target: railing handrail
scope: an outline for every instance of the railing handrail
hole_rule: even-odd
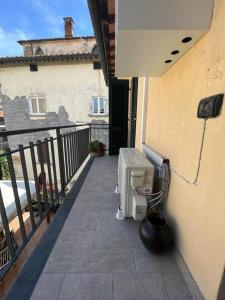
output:
[[[82,123],[82,124],[64,125],[60,126],[42,127],[36,128],[24,129],[12,130],[0,131],[0,137],[4,137],[9,136],[23,134],[36,132],[52,130],[60,129],[73,128],[85,126],[95,126],[110,125],[107,123]]]
[[[11,130],[7,130],[3,132],[0,132],[0,137],[15,135],[30,133],[44,131],[60,129],[73,128],[85,126],[89,126],[91,124],[87,123],[82,124],[67,125],[59,126],[46,127],[34,128],[27,129]]]

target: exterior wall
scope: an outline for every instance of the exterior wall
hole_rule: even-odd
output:
[[[33,95],[40,95],[46,97],[47,107],[47,111],[58,113],[60,107],[64,107],[65,111],[68,115],[69,120],[73,122],[90,122],[94,119],[108,121],[108,117],[99,116],[99,117],[91,116],[91,102],[92,96],[104,96],[108,101],[108,91],[104,81],[102,70],[94,70],[92,61],[91,63],[69,64],[60,64],[56,65],[52,64],[38,66],[38,72],[30,72],[29,66],[14,67],[4,68],[0,68],[0,81],[2,94],[6,95],[12,100],[16,101],[16,97],[25,96],[25,101],[27,104],[27,109],[29,112],[28,98]],[[5,116],[6,128],[8,121],[12,122],[14,120],[8,120],[7,112]],[[25,109],[24,111],[29,114]],[[17,124],[13,124],[17,127]]]
[[[215,94],[225,92],[225,0],[216,0],[212,28],[210,32],[205,36],[161,78],[150,78],[146,127],[146,143],[170,159],[171,166],[177,170],[189,180],[193,180],[196,173],[202,134],[203,121],[196,117],[198,104],[201,98]],[[166,204],[168,213],[173,222],[177,235],[177,245],[189,269],[206,299],[216,299],[225,265],[225,190],[224,186],[225,170],[225,157],[224,153],[225,145],[224,133],[225,129],[225,107],[218,118],[208,120],[207,125],[199,178],[196,186],[188,184],[173,172],[171,172],[171,183],[168,201]],[[141,101],[138,99],[137,147],[140,148]],[[224,298],[225,290],[220,299]],[[138,89],[141,90],[141,82]]]
[[[56,40],[50,41],[28,42],[23,44],[24,54],[26,56],[35,55],[36,51],[36,50],[39,46],[45,55],[59,55],[63,54],[82,53],[91,53],[96,42],[95,38],[89,38],[81,39],[83,38],[77,39]]]

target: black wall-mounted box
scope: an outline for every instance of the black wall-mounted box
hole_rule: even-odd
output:
[[[199,104],[198,108],[197,117],[200,118],[214,118],[218,116],[221,110],[221,109],[223,102],[224,94],[220,94],[212,96],[202,99]]]

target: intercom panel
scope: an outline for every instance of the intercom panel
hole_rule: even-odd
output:
[[[221,110],[221,109],[223,102],[224,94],[219,94],[206,98],[202,99],[199,104],[198,108],[197,117],[200,118],[214,118],[218,116]]]

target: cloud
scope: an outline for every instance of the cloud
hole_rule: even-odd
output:
[[[15,29],[11,31],[4,30],[1,26],[0,28],[0,56],[13,56],[22,55],[22,47],[16,42],[19,40],[25,40],[31,38],[30,34],[27,33],[19,28]]]
[[[48,26],[47,28],[50,33],[55,36],[62,36],[63,32],[62,27],[62,22],[60,22],[62,18],[59,14],[58,15],[54,9],[54,2],[51,3],[51,1],[47,2],[46,0],[33,0],[32,3],[33,4],[35,8],[37,13],[40,14],[41,18],[45,21]]]

